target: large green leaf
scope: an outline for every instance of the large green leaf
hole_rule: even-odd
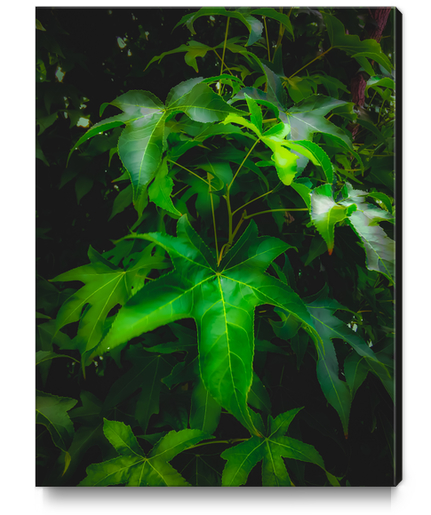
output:
[[[312,463],[322,468],[333,485],[338,485],[337,479],[325,470],[323,459],[314,447],[301,441],[284,435],[295,416],[302,408],[297,408],[278,415],[274,420],[270,415],[268,419],[268,426],[263,437],[253,436],[248,440],[224,451],[220,456],[228,461],[223,471],[222,480],[223,486],[240,486],[245,484],[251,471],[259,461],[262,461],[262,486],[295,486],[289,475],[283,458],[287,458]]]
[[[159,254],[151,255],[153,246],[149,245],[144,250],[136,261],[132,261],[126,269],[114,265],[90,246],[88,254],[91,263],[66,272],[55,277],[52,281],[79,281],[86,283],[63,304],[58,313],[56,320],[56,334],[63,326],[80,320],[78,331],[74,347],[79,349],[81,353],[94,347],[101,339],[108,314],[118,304],[123,305],[129,297],[142,287],[145,279],[150,271],[155,268],[167,268]]]
[[[222,121],[228,114],[238,112],[235,108],[230,106],[206,84],[202,82],[202,78],[194,78],[181,83],[171,89],[167,97],[165,106],[155,95],[149,92],[138,90],[131,90],[109,103],[122,110],[122,113],[96,124],[79,139],[71,152],[90,138],[103,131],[122,125],[126,125],[118,140],[118,155],[129,173],[133,189],[133,201],[137,203],[145,188],[154,177],[160,164],[163,152],[166,148],[165,125],[169,118],[176,113],[183,112],[193,120],[203,123]],[[103,104],[101,109],[102,113],[104,108],[110,104]]]
[[[69,398],[57,396],[40,391],[36,391],[36,424],[42,424],[47,428],[55,445],[62,450],[66,452],[73,438],[74,432],[73,424],[67,413],[77,402],[77,400]]]
[[[138,486],[190,486],[184,479],[169,463],[178,454],[203,440],[211,437],[199,430],[191,429],[185,429],[178,432],[172,431],[160,439],[147,456],[144,453],[130,427],[121,422],[104,419],[104,425],[103,429],[105,436],[117,452],[119,456],[113,459],[87,467],[87,476],[80,482],[78,486],[106,486],[115,485]]]
[[[223,407],[230,412],[248,429],[254,434],[258,433],[250,417],[247,400],[253,377],[254,333],[254,310],[258,305],[269,304],[283,308],[296,316],[317,338],[310,315],[299,297],[290,287],[264,272],[271,262],[291,246],[275,238],[269,237],[258,238],[256,224],[252,221],[218,267],[214,256],[183,215],[177,223],[177,238],[161,233],[131,236],[156,242],[168,252],[176,270],[148,284],[129,301],[119,312],[107,335],[95,349],[93,355],[101,354],[120,345],[134,337],[168,323],[185,318],[193,318],[197,324],[200,372],[204,384],[210,395]]]

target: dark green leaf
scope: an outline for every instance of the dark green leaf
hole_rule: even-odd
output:
[[[286,111],[287,117],[287,122],[290,126],[290,133],[292,140],[312,140],[314,133],[325,133],[343,141],[349,148],[353,148],[351,140],[344,131],[325,118],[325,116],[335,107],[346,104],[346,102],[321,95],[313,95],[302,102]]]
[[[262,486],[294,486],[287,471],[283,457],[312,463],[317,465],[323,469],[336,485],[337,479],[325,471],[323,459],[313,446],[284,435],[294,417],[301,408],[280,414],[275,420],[269,415],[268,420],[268,427],[263,437],[252,436],[250,439],[223,452],[221,458],[228,460],[223,471],[222,482],[223,486],[240,486],[245,484],[249,474],[256,464],[262,460]]]
[[[36,424],[42,424],[47,428],[55,445],[66,453],[72,440],[74,433],[74,427],[67,413],[77,402],[77,400],[64,397],[57,396],[43,392],[37,390],[36,403]]]
[[[185,429],[178,432],[172,431],[160,439],[147,456],[144,453],[130,427],[121,422],[104,419],[104,434],[119,455],[118,457],[101,463],[90,465],[87,469],[87,477],[80,482],[78,486],[106,486],[115,485],[138,486],[189,486],[182,476],[168,463],[178,454],[205,439],[212,438],[201,431],[192,429]]]

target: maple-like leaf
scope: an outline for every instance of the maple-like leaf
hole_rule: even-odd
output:
[[[291,246],[273,237],[258,237],[256,223],[252,221],[218,267],[214,256],[191,226],[185,215],[178,220],[176,237],[160,233],[130,236],[156,242],[168,252],[173,262],[175,270],[146,285],[121,308],[107,335],[94,350],[93,355],[99,355],[131,339],[160,326],[185,318],[194,318],[197,327],[200,375],[206,388],[215,401],[232,414],[253,434],[259,434],[250,417],[247,400],[253,380],[254,332],[254,311],[257,306],[267,304],[282,308],[296,316],[310,334],[318,339],[309,312],[299,296],[287,285],[264,272],[273,260]]]
[[[91,263],[66,272],[55,277],[52,281],[80,281],[86,284],[67,299],[60,309],[56,319],[55,336],[62,327],[73,322],[80,320],[78,332],[73,345],[83,354],[87,350],[94,348],[102,337],[105,322],[110,310],[118,304],[123,305],[131,295],[141,288],[148,273],[155,268],[167,268],[160,255],[151,256],[152,244],[143,250],[138,259],[131,261],[125,269],[113,264],[96,251],[90,246],[88,254]]]
[[[295,486],[290,477],[283,458],[288,458],[316,464],[324,470],[331,484],[339,486],[338,480],[331,474],[325,470],[323,459],[314,447],[301,441],[284,435],[296,414],[303,408],[297,408],[278,415],[275,419],[269,416],[266,431],[263,427],[263,423],[260,415],[254,414],[256,425],[260,427],[264,437],[259,437],[254,435],[249,439],[224,451],[220,456],[228,461],[223,471],[222,486],[240,486],[245,484],[251,470],[262,460],[262,486]]]
[[[100,133],[122,125],[126,125],[118,139],[118,153],[131,179],[134,204],[138,203],[140,197],[145,191],[147,186],[155,176],[161,162],[163,152],[166,148],[166,137],[165,130],[166,122],[176,113],[183,112],[190,118],[198,122],[205,123],[221,121],[230,113],[240,113],[236,109],[230,106],[206,84],[202,82],[203,78],[194,78],[183,82],[171,89],[164,104],[153,94],[147,91],[135,90],[128,91],[111,102],[103,104],[100,110],[100,115],[108,105],[112,105],[124,111],[92,126],[78,141],[70,152],[69,157],[75,149],[90,138]]]
[[[118,453],[118,457],[104,462],[90,465],[86,470],[87,474],[86,478],[81,481],[78,486],[108,486],[115,485],[138,486],[191,486],[185,480],[168,462],[181,452],[195,445],[201,441],[212,437],[199,430],[191,429],[170,432],[159,440],[147,456],[144,453],[130,427],[121,422],[104,419],[103,433]]]

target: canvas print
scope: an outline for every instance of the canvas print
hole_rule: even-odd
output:
[[[395,8],[236,7],[194,8],[36,8],[36,313],[36,486],[348,487],[395,486],[401,481],[401,281],[398,254],[400,250],[401,118],[401,13]]]

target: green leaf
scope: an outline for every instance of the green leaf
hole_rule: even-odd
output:
[[[346,379],[346,381],[349,386],[351,393],[352,400],[353,400],[357,390],[362,384],[366,378],[369,372],[369,368],[366,361],[364,357],[352,351],[347,357],[344,362],[344,372]]]
[[[326,472],[322,458],[313,446],[288,436],[284,436],[292,420],[301,408],[282,413],[274,419],[269,415],[268,420],[268,427],[263,437],[253,436],[248,440],[224,451],[220,456],[227,461],[223,471],[222,480],[222,486],[240,486],[245,484],[251,471],[259,461],[262,461],[262,486],[295,486],[289,476],[283,457],[311,463],[319,466]]]
[[[308,78],[294,76],[294,77],[286,79],[288,92],[293,101],[297,103],[307,98],[311,95],[316,92],[316,85],[314,81]]]
[[[351,142],[347,142],[332,134],[327,133],[323,133],[323,137],[326,142],[330,142],[328,144],[337,148],[340,148],[347,151],[354,156],[358,163],[362,172],[364,172],[364,165],[360,156],[357,152],[354,151]]]
[[[72,441],[74,433],[74,429],[73,424],[68,415],[67,412],[75,406],[77,400],[64,397],[60,397],[37,390],[36,401],[36,424],[42,424],[47,428],[51,436],[53,443],[66,453]]]
[[[149,199],[159,207],[167,211],[174,216],[181,216],[181,214],[174,206],[171,197],[174,184],[173,179],[167,175],[169,171],[166,160],[165,158],[158,169],[154,180],[148,188]]]
[[[351,140],[344,131],[325,118],[330,111],[336,107],[346,104],[346,102],[322,95],[313,95],[286,111],[287,119],[287,123],[290,124],[291,131],[290,132],[292,140],[312,140],[314,133],[324,133],[332,135],[333,137],[341,140],[351,149],[353,148]]]
[[[292,25],[289,17],[284,14],[279,12],[272,8],[261,8],[257,9],[254,9],[249,13],[253,15],[258,14],[275,20],[282,24],[292,36],[292,39],[294,39],[294,34]]]
[[[50,115],[41,117],[37,117],[36,124],[39,125],[39,131],[37,135],[39,136],[48,128],[54,124],[58,117],[58,114],[59,113],[55,112],[51,114]]]
[[[104,425],[103,430],[106,437],[119,455],[118,457],[101,463],[90,465],[87,469],[87,476],[80,482],[78,486],[106,486],[115,485],[138,486],[190,486],[184,479],[169,463],[175,456],[203,440],[211,437],[201,431],[192,429],[185,429],[178,432],[172,431],[160,439],[147,456],[144,453],[130,427],[121,422],[104,419]]]
[[[90,138],[98,133],[120,125],[126,125],[118,140],[118,153],[121,160],[128,172],[132,183],[134,204],[138,202],[142,192],[154,177],[161,162],[163,152],[166,148],[165,127],[167,121],[174,113],[183,112],[193,120],[203,123],[222,121],[229,113],[239,112],[229,105],[206,84],[202,82],[202,78],[195,78],[181,83],[170,90],[165,105],[152,93],[138,90],[131,90],[114,100],[110,104],[122,110],[122,113],[96,124],[82,137],[78,141],[74,149]]]
[[[122,212],[132,203],[132,199],[133,193],[131,183],[125,188],[119,192],[114,201],[111,214],[107,221],[112,219],[115,215]]]
[[[365,377],[359,382],[362,373],[356,374],[349,371],[347,384],[339,379],[338,370],[338,363],[334,348],[331,342],[333,338],[342,339],[352,347],[358,356],[362,357],[370,370],[374,370],[384,378],[391,381],[391,372],[361,337],[333,314],[338,309],[346,309],[336,301],[329,299],[323,294],[312,302],[307,304],[307,308],[314,319],[316,329],[324,343],[325,355],[319,355],[318,368],[318,378],[324,394],[328,401],[337,411],[342,422],[345,435],[348,435],[348,425],[350,404],[357,389]]]
[[[257,125],[262,125],[257,111],[261,112],[256,103],[252,98],[245,94],[247,101],[253,110],[252,117],[253,123],[249,122],[244,118],[236,115],[230,115],[225,119],[225,123],[237,123],[246,127],[254,132],[258,137],[263,142],[272,150],[273,154],[271,158],[276,168],[279,179],[286,185],[291,184],[297,172],[297,163],[298,156],[285,147],[289,143],[284,139],[290,128],[285,124],[280,124],[270,129],[263,134]]]
[[[395,268],[395,241],[388,237],[384,230],[378,225],[376,225],[376,219],[369,217],[367,212],[359,211],[350,215],[349,222],[355,233],[359,236],[366,253],[366,265],[369,270],[373,270],[383,274],[392,282],[394,282]]]
[[[381,64],[385,67],[388,72],[391,72],[393,68],[389,60],[382,51],[379,43],[373,39],[360,40],[359,36],[355,35],[346,35],[344,26],[341,21],[334,16],[327,14],[323,14],[323,18],[326,25],[332,48],[337,48],[345,52],[355,58],[358,56],[373,60]]]
[[[257,41],[261,36],[263,28],[263,24],[258,20],[252,16],[244,12],[244,13],[237,11],[229,11],[222,7],[211,8],[205,7],[196,12],[184,15],[174,28],[185,24],[192,34],[196,34],[193,24],[199,18],[203,16],[216,16],[221,15],[237,19],[243,23],[247,28],[249,32],[249,38],[247,44],[247,46],[251,45]]]
[[[307,266],[316,258],[321,255],[327,250],[327,246],[324,240],[321,238],[317,236],[317,237],[313,238],[306,261],[305,262],[305,266]]]
[[[159,413],[159,397],[161,389],[163,385],[161,381],[171,371],[173,364],[172,358],[155,354],[149,354],[140,346],[127,349],[125,355],[125,359],[132,362],[132,368],[118,380],[115,382],[107,396],[104,404],[106,408],[114,408],[137,391],[138,389],[142,389],[137,399],[136,412],[136,419],[139,423],[144,433],[147,431],[148,424],[152,415]]]
[[[342,205],[334,201],[332,192],[332,188],[330,184],[325,184],[314,189],[311,195],[311,200],[310,215],[313,223],[316,228],[325,241],[327,245],[329,255],[332,254],[334,246],[334,228],[336,223],[340,222],[349,216],[356,209],[356,205],[352,203],[348,205]]]
[[[267,79],[268,99],[270,101],[275,101],[277,106],[278,105],[285,107],[287,103],[287,95],[282,83],[280,77],[275,73],[266,65],[261,65],[264,71]]]
[[[378,224],[379,221],[386,220],[390,221],[394,218],[390,213],[365,202],[365,197],[370,194],[364,191],[354,190],[349,184],[347,187],[348,194],[342,204],[348,204],[353,201],[357,207],[356,211],[349,216],[348,223],[359,237],[366,254],[366,265],[369,270],[377,271],[385,276],[392,282],[394,282],[395,266],[395,243]]]
[[[78,206],[80,202],[83,197],[90,191],[93,186],[94,182],[94,180],[86,175],[80,175],[77,179],[75,183],[75,189],[77,200],[77,202]]]
[[[36,353],[36,365],[38,365],[47,361],[49,361],[56,358],[67,358],[71,359],[76,362],[79,363],[79,361],[72,357],[64,354],[58,354],[54,352],[50,351],[45,351],[41,350]]]
[[[250,120],[261,134],[262,131],[262,126],[263,118],[261,109],[253,98],[249,97],[245,92],[244,96],[246,100],[250,113]]]
[[[205,387],[202,380],[199,380],[193,389],[191,404],[190,421],[190,427],[193,429],[199,429],[211,435],[216,429],[218,425],[221,413],[221,407],[213,398]]]
[[[253,377],[252,365],[254,352],[253,320],[255,307],[266,304],[282,307],[292,313],[315,334],[309,314],[299,297],[286,284],[264,273],[273,259],[289,248],[288,244],[271,237],[257,238],[257,225],[252,221],[218,267],[214,256],[183,215],[177,223],[177,237],[156,233],[133,236],[156,242],[168,252],[175,267],[174,271],[147,285],[120,310],[109,332],[95,350],[94,355],[103,353],[143,333],[180,319],[193,318],[197,324],[200,372],[204,385],[214,400],[235,416],[248,429],[256,435],[247,404],[247,399]]]
[[[58,313],[56,320],[56,334],[63,326],[80,320],[76,343],[76,347],[82,353],[95,347],[102,337],[106,319],[110,311],[119,304],[123,305],[133,293],[143,286],[143,282],[151,270],[155,268],[164,268],[163,259],[160,255],[151,256],[152,246],[147,247],[136,262],[132,262],[126,270],[112,264],[90,246],[88,254],[91,263],[66,272],[55,277],[52,281],[80,281],[85,284],[63,304]],[[82,311],[86,306],[88,307],[82,316]]]
[[[394,80],[388,77],[378,76],[373,76],[368,79],[365,90],[365,93],[368,97],[368,89],[371,88],[375,89],[374,88],[378,91],[380,89],[376,86],[388,88],[394,90],[395,90],[395,84]]]
[[[154,62],[156,61],[159,63],[165,56],[174,54],[179,53],[185,52],[185,56],[184,59],[187,65],[191,66],[198,74],[198,67],[196,59],[198,57],[204,57],[209,50],[212,50],[212,48],[206,45],[194,40],[190,40],[185,44],[180,45],[179,47],[173,50],[167,51],[157,56],[153,57],[146,67],[144,71]]]
[[[269,415],[271,411],[271,403],[270,398],[265,386],[260,379],[258,375],[254,371],[252,385],[250,389],[248,400],[249,404],[255,408],[262,411],[266,414]],[[281,350],[277,348],[277,352]],[[256,349],[257,351],[257,344]]]
[[[321,166],[325,175],[326,179],[328,183],[333,183],[334,168],[328,156],[324,150],[318,145],[310,141],[304,140],[306,141],[297,141],[293,142],[287,141],[285,143],[290,149],[294,150],[303,155],[312,161],[316,166]]]

